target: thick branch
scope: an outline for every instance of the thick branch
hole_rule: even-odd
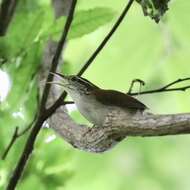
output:
[[[62,125],[56,127],[52,126],[63,138],[75,148],[87,151],[98,153],[106,151],[113,147],[127,136],[143,136],[141,137],[152,136],[174,135],[183,134],[190,134],[190,113],[184,114],[159,115],[146,114],[142,116],[138,116],[130,121],[125,117],[121,115],[116,114],[116,117],[112,118],[109,118],[109,125],[104,127],[96,127],[90,128],[83,126],[78,125],[72,121],[70,117],[66,113],[64,114],[58,116],[65,121]]]

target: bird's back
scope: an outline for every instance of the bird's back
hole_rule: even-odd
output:
[[[142,111],[146,109],[147,107],[142,103],[138,100],[134,98],[133,97],[118,91],[112,90],[106,90],[100,89],[102,90],[97,89],[99,90],[95,90],[94,93],[97,94],[97,93],[99,94],[94,96],[98,99],[96,100],[100,101],[100,102],[105,105],[116,106],[128,109],[135,110],[142,110]]]

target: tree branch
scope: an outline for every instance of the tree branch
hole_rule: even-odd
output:
[[[19,138],[25,134],[29,131],[36,120],[37,118],[37,113],[36,115],[30,124],[24,129],[20,132],[18,131],[19,129],[20,128],[16,127],[10,142],[4,152],[2,156],[2,160],[5,160],[10,150],[18,138]]]
[[[31,125],[29,126],[25,129],[19,133],[18,134],[18,129],[20,128],[16,127],[10,142],[4,152],[2,156],[2,160],[5,160],[10,150],[18,138],[24,135],[31,127]]]
[[[9,190],[14,190],[18,182],[18,181],[21,177],[21,175],[29,157],[32,152],[34,144],[34,143],[41,128],[41,127],[46,119],[46,111],[45,107],[47,100],[50,88],[50,84],[46,83],[43,93],[41,102],[39,115],[37,120],[34,126],[31,131],[31,132],[28,138],[23,151],[18,162],[16,167],[9,181],[8,185],[6,189]],[[70,27],[73,19],[74,11],[76,6],[77,0],[73,0],[72,3],[66,22],[62,36],[60,40],[57,48],[56,53],[53,59],[50,71],[53,72],[55,71],[58,64],[58,61],[68,33]],[[53,76],[49,74],[47,80],[48,81],[52,81],[53,77]]]
[[[5,159],[12,146],[15,142],[17,138],[18,134],[18,129],[20,128],[16,127],[10,142],[4,152],[2,156],[2,160],[6,160]]]
[[[190,88],[190,85],[188,85],[181,87],[172,88],[170,87],[178,83],[179,83],[189,80],[190,80],[190,79],[188,76],[187,78],[179,79],[172,82],[160,88],[154,89],[155,90],[150,90],[139,92],[132,93],[130,90],[127,94],[132,96],[137,95],[149,94],[156,93],[166,92],[177,91],[185,91]]]
[[[4,36],[6,32],[12,18],[15,11],[16,7],[18,3],[18,0],[3,0],[1,4],[0,11],[0,36]]]
[[[70,117],[67,113],[64,114],[62,113],[59,115],[59,111],[58,109],[55,115],[56,117],[58,113],[58,118],[63,121],[61,125],[56,125],[56,128],[52,125],[54,129],[61,137],[75,148],[91,152],[98,153],[106,151],[113,147],[128,136],[139,136],[143,137],[154,136],[173,135],[186,134],[190,134],[190,113],[184,114],[157,115],[149,114],[145,114],[142,116],[137,116],[130,120],[124,115],[117,113],[112,117],[108,117],[106,123],[110,123],[103,127],[96,127],[90,128],[86,126],[77,125]]]

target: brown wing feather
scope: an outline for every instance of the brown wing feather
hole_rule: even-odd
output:
[[[125,108],[132,109],[143,110],[147,108],[145,105],[136,99],[130,96],[118,91],[112,90],[106,90],[100,89],[102,90],[96,89],[94,93],[99,95],[96,96],[97,100],[106,105],[112,105],[119,106]],[[102,98],[102,97],[106,97],[107,98]]]

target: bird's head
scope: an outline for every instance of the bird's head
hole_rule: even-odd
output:
[[[93,90],[98,89],[99,89],[98,87],[89,81],[83,78],[76,75],[65,75],[58,73],[50,73],[52,74],[60,79],[59,81],[51,82],[49,83],[56,84],[63,87],[63,89],[69,93],[75,93],[86,94],[86,95],[90,94]]]

